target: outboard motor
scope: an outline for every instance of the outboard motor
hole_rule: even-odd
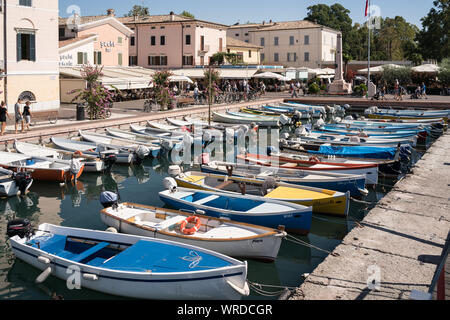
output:
[[[150,155],[150,153],[151,153],[149,148],[145,146],[139,145],[135,151],[134,153],[135,153],[138,159],[140,159],[140,163],[142,163],[142,162],[146,157]]]
[[[296,110],[293,115],[292,118],[292,123],[296,124],[300,122],[301,122],[302,117],[302,113],[300,111]]]
[[[168,173],[171,177],[175,177],[181,174],[182,172],[181,167],[177,165],[171,165],[173,166],[169,166],[168,171]]]
[[[33,231],[30,220],[26,219],[14,219],[16,220],[9,221],[7,225],[7,235],[10,239],[11,238],[17,235],[21,238],[27,237],[27,238],[33,235]]]
[[[109,191],[105,191],[100,194],[100,201],[102,205],[105,209],[108,208],[113,207],[117,207],[119,203],[119,198],[118,194]]]
[[[289,117],[285,116],[287,115],[281,114],[280,117],[279,121],[282,126],[289,124],[290,124],[290,120]]]
[[[13,173],[12,178],[15,182],[18,187],[19,190],[21,195],[25,195],[26,192],[31,185],[33,181],[32,177],[30,172],[19,172],[17,173]]]
[[[269,193],[273,191],[278,185],[277,181],[274,178],[270,177],[263,182],[262,187],[262,192],[263,196],[265,196]]]
[[[104,172],[107,173],[111,173],[113,165],[117,162],[117,155],[115,154],[108,154],[103,158],[104,168]]]
[[[163,186],[172,193],[176,191],[177,189],[177,184],[175,179],[168,177],[163,180]]]
[[[83,166],[83,164],[80,160],[72,158],[71,160],[70,167],[70,171],[73,176],[74,180],[78,179],[77,178],[78,173],[79,173]]]

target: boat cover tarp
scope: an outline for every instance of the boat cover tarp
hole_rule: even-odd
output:
[[[394,159],[397,149],[395,148],[368,147],[362,146],[354,146],[350,147],[342,146],[333,146],[321,145],[318,151],[307,151],[313,154],[334,155],[340,157],[352,157],[361,158],[382,159],[386,159],[390,160]]]

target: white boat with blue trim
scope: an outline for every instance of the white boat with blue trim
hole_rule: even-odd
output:
[[[36,281],[41,282],[51,275],[64,280],[78,272],[81,287],[113,295],[142,299],[177,300],[237,300],[249,295],[249,289],[247,281],[247,262],[243,262],[212,251],[180,243],[159,239],[100,231],[63,227],[44,223],[34,232],[20,232],[13,228],[14,220],[8,227],[12,250],[16,257],[43,271]]]

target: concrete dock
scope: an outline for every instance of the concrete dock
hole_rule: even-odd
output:
[[[411,290],[428,291],[432,280],[450,229],[450,132],[437,140],[417,164],[412,173],[397,183],[391,191],[372,209],[361,223],[361,227],[354,228],[334,251],[338,256],[330,255],[306,278],[304,282],[288,299],[293,300],[398,300],[409,299]],[[447,297],[450,290],[447,286]]]

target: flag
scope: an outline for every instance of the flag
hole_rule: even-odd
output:
[[[369,4],[369,0],[366,0],[365,16],[366,18],[368,16]]]

